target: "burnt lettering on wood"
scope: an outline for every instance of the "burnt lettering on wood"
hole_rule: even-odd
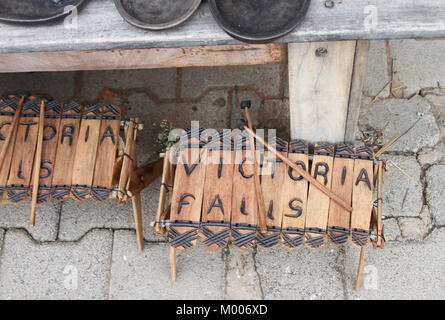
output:
[[[267,215],[269,219],[274,220],[273,213],[274,204],[273,200],[270,200],[269,205],[268,211]]]
[[[18,168],[17,177],[20,179],[25,179],[22,174],[22,160],[20,160],[19,166]]]
[[[50,177],[52,173],[52,171],[51,167],[46,166],[46,164],[52,165],[53,163],[51,161],[47,160],[43,160],[41,163],[41,170],[46,170],[46,173],[40,175],[40,179],[44,179]]]
[[[187,200],[186,202],[186,198],[190,197],[191,198],[194,200],[196,200],[195,196],[194,195],[189,193],[186,193],[181,196],[179,203],[177,214],[180,214],[182,210],[183,205],[190,205],[190,204]]]
[[[114,145],[116,143],[115,140],[115,136],[112,128],[111,125],[108,125],[105,130],[100,142],[101,145],[105,138],[111,138]]]
[[[65,143],[64,142],[64,138],[67,137],[69,138],[69,146],[72,146],[73,141],[74,129],[75,131],[74,125],[70,124],[68,125],[64,125],[63,130],[62,128],[61,144]]]
[[[240,212],[244,215],[248,215],[248,211],[247,213],[245,206],[246,206],[246,201],[245,197],[243,197],[240,209]]]
[[[323,162],[318,162],[315,167],[314,178],[316,178],[320,175],[324,177],[324,185],[327,185],[328,181],[327,175],[329,171],[329,165]],[[320,171],[320,167],[324,167],[324,171]]]
[[[371,185],[368,174],[367,170],[364,168],[362,168],[356,181],[356,185],[358,185],[360,181],[361,182],[365,182],[369,189],[370,191],[371,189]]]
[[[210,214],[213,208],[219,208],[224,216],[224,208],[223,203],[219,195],[220,194],[217,194],[212,201],[212,202],[208,210],[207,214]]]
[[[7,121],[6,121],[0,124],[0,139],[1,141],[5,141],[7,139],[2,135],[1,130],[2,128],[7,125],[11,125],[11,122]]]
[[[36,125],[37,123],[38,122],[29,121],[27,122],[22,122],[19,124],[28,126],[26,128],[25,134],[24,141],[27,141],[29,134],[29,130],[31,125]]]
[[[44,126],[44,134],[43,139],[44,141],[48,141],[54,138],[57,133],[57,130],[55,126],[51,124],[48,124]],[[51,133],[49,135],[45,135],[45,133],[46,129],[50,129]]]
[[[285,216],[292,218],[297,218],[301,216],[302,214],[302,207],[294,202],[298,202],[302,204],[304,202],[300,199],[298,198],[294,198],[290,200],[289,204],[289,208],[293,210],[298,212],[295,214],[286,214]]]
[[[243,168],[243,164],[247,161],[251,161],[251,159],[245,158],[244,157],[239,165],[239,171],[243,178],[248,179],[249,179],[253,177],[253,174],[247,175],[246,174]]]
[[[303,176],[300,176],[296,178],[293,174],[294,170],[290,167],[289,166],[288,173],[289,177],[294,181],[301,181],[303,178]],[[302,161],[296,161],[295,164],[301,166],[303,170],[307,171],[306,170],[306,166],[304,162]]]
[[[201,157],[199,156],[196,162],[190,167],[188,166],[187,161],[184,155],[182,155],[182,159],[187,176],[190,176],[196,168],[200,161],[201,161]]]

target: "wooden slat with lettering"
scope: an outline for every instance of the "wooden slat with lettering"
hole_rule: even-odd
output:
[[[37,204],[41,204],[49,201],[52,188],[52,182],[59,135],[62,110],[60,102],[56,101],[51,101],[45,104],[45,113],[44,128],[43,145],[41,163],[40,175],[38,193]],[[33,186],[31,186],[32,191]]]
[[[284,183],[286,179],[287,167],[285,163],[269,151],[265,151],[263,161],[261,179],[261,183],[265,209],[267,214],[266,219],[268,234],[264,234],[258,229],[257,244],[264,248],[271,248],[279,244],[281,236],[281,230],[283,215],[283,203],[282,198],[284,190]],[[277,137],[275,143],[270,144],[284,156],[287,156],[288,148],[288,143],[285,141]]]
[[[81,121],[81,113],[82,107],[78,104],[74,102],[69,103],[64,105],[60,126],[57,150],[54,168],[52,184],[52,192],[51,197],[55,200],[61,201],[69,197],[71,188],[72,176],[74,162]]]
[[[353,145],[341,145],[336,148],[336,150],[333,167],[332,180],[332,184],[331,189],[340,197],[350,205],[351,205],[352,195],[355,151]],[[342,245],[347,243],[350,235],[350,213],[333,201],[331,200],[330,202],[328,224],[328,241],[332,244],[336,246]]]
[[[205,178],[205,159],[207,151],[202,148],[202,143],[199,139],[201,130],[198,128],[193,128],[187,132],[187,140],[184,136],[181,140],[178,161],[174,183],[175,187],[173,192],[171,206],[170,222],[168,236],[170,246],[178,250],[185,250],[195,246],[199,237],[198,232],[200,222]]]
[[[366,147],[356,148],[356,158],[354,165],[353,185],[352,204],[353,210],[351,216],[351,243],[358,247],[364,247],[369,241],[370,224],[373,205],[373,196],[374,184],[373,186],[374,169],[373,154],[372,150]]]
[[[308,184],[307,180],[300,176],[288,166],[286,171],[282,201],[283,210],[282,233],[282,241],[283,246],[289,249],[295,249],[303,245],[304,239],[304,233],[306,214],[308,188]],[[306,141],[302,140],[293,140],[289,145],[289,149],[288,158],[296,164],[300,166],[307,171],[309,170],[308,145]]]
[[[258,217],[258,206],[256,198],[254,177],[253,172],[254,168],[253,159],[248,137],[241,133],[234,141],[235,157],[233,182],[232,201],[231,236],[233,245],[241,249],[245,249],[254,246],[256,242]]]
[[[101,121],[101,117],[102,107],[95,104],[84,109],[79,135],[77,143],[72,175],[72,186],[71,190],[72,198],[79,202],[89,198],[93,181],[94,172],[98,146]]]
[[[212,142],[208,146],[203,202],[202,216],[201,221],[201,230],[202,244],[212,251],[217,251],[227,246],[230,235],[230,227],[232,203],[233,170],[234,154],[230,129],[222,131],[216,131],[212,138]]]
[[[116,161],[116,151],[117,149],[119,136],[121,115],[120,108],[112,105],[108,105],[103,108],[102,118],[99,139],[99,144],[97,154],[92,187],[92,196],[94,200],[99,202],[107,200],[110,197],[112,190],[113,169]]]
[[[0,101],[0,151],[4,146],[4,144],[8,136],[11,132],[12,125],[12,121],[18,105],[17,106],[18,100],[15,98],[7,98]],[[0,199],[3,197],[7,182],[15,141],[11,141],[7,152],[5,158],[3,165],[0,169]]]
[[[8,200],[14,203],[20,203],[26,199],[31,179],[33,167],[34,155],[37,144],[40,107],[41,99],[31,99],[24,104],[17,134],[16,141],[16,146],[13,153],[8,181]]]
[[[312,185],[310,185],[308,197],[306,223],[305,226],[305,245],[313,250],[324,245],[326,240],[326,230],[328,222],[328,218],[330,201],[329,197],[324,194]],[[331,189],[334,149],[332,145],[325,143],[320,143],[315,146],[314,155],[311,171],[313,177],[315,178],[327,188]]]

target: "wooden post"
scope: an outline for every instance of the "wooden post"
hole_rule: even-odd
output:
[[[176,273],[177,275],[176,268],[176,250],[174,247],[170,247],[170,264],[171,278],[174,283],[176,280]]]
[[[165,230],[161,227],[161,218],[163,211],[164,213],[166,199],[167,189],[166,184],[172,180],[168,178],[170,173],[171,174],[170,170],[169,159],[169,148],[167,148],[164,156],[163,169],[162,177],[161,182],[160,193],[157,211],[155,221],[154,232],[161,234],[165,234]]]
[[[39,124],[37,145],[37,149],[35,154],[34,161],[32,192],[32,197],[30,215],[30,226],[33,227],[35,226],[35,221],[37,201],[39,190],[40,171],[42,156],[43,145],[44,127],[45,107],[45,103],[43,100],[40,105],[40,111]]]
[[[379,161],[378,164],[378,180],[377,189],[378,187],[377,194],[377,247],[383,248],[382,247],[382,242],[383,244],[382,237],[383,233],[382,232],[382,201],[383,173],[383,161]]]
[[[363,269],[365,254],[366,250],[366,246],[363,246],[361,249],[359,262],[357,276],[355,289],[358,293],[360,290],[360,289],[362,274]]]
[[[330,143],[342,143],[346,140],[352,142],[356,132],[361,99],[361,92],[363,84],[363,76],[366,69],[366,58],[370,43],[366,41],[333,41],[331,42],[295,43],[289,44],[289,87],[291,134],[292,139],[304,139],[312,143],[324,141]],[[359,289],[365,253],[365,246],[361,250],[356,289]]]

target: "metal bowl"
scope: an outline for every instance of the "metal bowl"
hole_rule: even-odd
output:
[[[295,27],[301,23],[307,12],[310,5],[311,0],[209,0],[210,9],[214,17],[218,23],[228,34],[237,39],[242,41],[260,43],[268,42],[281,37],[291,32]]]
[[[161,30],[170,28],[178,25],[182,23],[192,16],[192,15],[198,8],[202,0],[114,0],[116,6],[119,12],[126,21],[137,27],[150,30]]]
[[[67,15],[72,11],[72,7],[79,7],[85,0],[0,0],[0,21],[13,22],[21,22],[25,23],[49,21]],[[72,6],[71,8],[67,6]]]

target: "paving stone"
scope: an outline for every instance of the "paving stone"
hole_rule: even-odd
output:
[[[238,66],[214,67],[184,68],[182,72],[182,97],[197,97],[203,93],[208,87],[236,86],[251,87],[259,91],[266,96],[280,96],[280,63],[271,64],[252,66]]]
[[[160,300],[165,299],[178,300],[188,299],[192,300],[211,299],[224,299],[224,274],[225,264],[221,252],[212,252],[206,249],[200,244],[195,248],[182,252],[177,252],[177,282],[172,282],[170,276],[169,249],[168,244],[146,244],[146,248],[142,253],[138,252],[134,242],[135,233],[130,231],[115,231],[114,240],[110,287],[110,299],[147,299]]]
[[[78,243],[68,243],[58,242],[37,244],[23,230],[8,230],[5,235],[0,268],[0,299],[88,299],[107,299],[107,293],[112,247],[112,232],[105,230],[95,230],[88,234]]]
[[[176,95],[176,84],[177,70],[173,68],[169,69],[155,69],[133,70],[120,70],[98,71],[84,71],[83,74],[81,94],[80,97],[83,102],[93,102],[102,97],[102,90],[107,87],[113,91],[118,91],[132,89],[146,89],[159,99],[173,99]]]
[[[414,156],[395,156],[385,155],[384,157],[387,161],[387,165],[389,169],[385,177],[385,182],[383,185],[383,215],[387,217],[418,217],[422,208],[422,202],[423,190],[420,184],[420,178],[421,170],[419,165]],[[396,167],[391,163],[395,164],[402,169],[418,183],[418,185]]]
[[[365,95],[370,97],[374,97],[385,87],[389,80],[388,72],[387,57],[385,41],[383,40],[374,40],[370,42],[370,47],[367,60],[367,67],[364,79],[364,85],[363,90]],[[390,91],[388,87],[381,95],[380,98],[385,98],[389,97]]]
[[[400,240],[401,234],[400,228],[398,223],[396,219],[392,218],[387,219],[383,220],[384,228],[384,234],[386,242]]]
[[[445,191],[444,187],[445,183],[445,165],[434,165],[427,170],[426,175],[427,186],[426,191],[426,199],[431,213],[433,217],[433,222],[438,226],[445,226]]]
[[[431,147],[438,143],[440,136],[440,132],[435,120],[434,116],[431,111],[431,107],[427,100],[418,95],[408,100],[406,99],[393,99],[381,100],[374,103],[367,114],[360,118],[360,130],[365,131],[370,129],[383,130],[384,144],[398,134],[402,134],[408,130],[419,118],[418,112],[424,114],[423,118],[405,135],[390,147],[386,151],[407,152],[416,152],[425,147]]]
[[[5,230],[4,229],[0,229],[0,252],[1,254],[1,250],[3,242]]]
[[[345,269],[347,290],[349,299],[401,299],[405,300],[420,299],[445,299],[445,275],[443,271],[445,267],[445,251],[442,246],[445,241],[445,229],[436,229],[422,242],[410,242],[387,243],[384,250],[373,250],[370,245],[366,252],[361,291],[358,293],[354,292],[357,268],[360,252],[357,248],[346,246]]]
[[[422,167],[428,166],[441,162],[445,155],[445,145],[444,143],[440,143],[433,148],[425,148],[420,151],[417,156],[418,161]]]
[[[240,250],[236,248],[228,248],[227,251],[226,289],[225,298],[229,300],[260,300],[263,298],[260,280],[257,272],[256,272],[254,255],[255,255],[254,249]]]
[[[340,250],[329,245],[317,250],[311,250],[307,248],[301,248],[291,251],[281,247],[277,247],[269,250],[258,248],[256,256],[256,261],[257,271],[260,277],[265,299],[311,299],[315,300],[322,299],[343,299],[342,277],[338,270],[337,258]]]
[[[436,89],[424,90],[422,93],[431,105],[432,111],[441,130],[441,139],[445,138],[445,89],[434,88]]]
[[[401,233],[404,240],[419,241],[423,240],[424,236],[427,234],[428,230],[428,226],[419,218],[401,218],[399,223],[400,225]]]
[[[0,227],[7,228],[23,228],[27,230],[35,241],[55,241],[57,238],[61,207],[60,203],[53,201],[37,206],[35,227],[29,227],[30,211],[30,202],[27,200],[26,202],[16,205],[12,205],[4,204],[0,206]]]
[[[75,79],[76,72],[34,72],[30,73],[0,73],[0,97],[12,93],[16,93],[19,91],[27,91],[32,94],[41,94],[48,95],[53,98],[63,101],[72,99],[74,95]]]
[[[445,66],[443,63],[443,58],[445,54],[445,41],[441,40],[406,40],[391,40],[390,43],[392,54],[395,59],[395,70],[399,79],[406,87],[405,92],[405,96],[410,96],[411,94],[419,92],[421,88],[428,87],[437,87],[437,82],[445,83]]]
[[[79,239],[86,233],[92,229],[99,228],[128,229],[135,229],[131,200],[121,204],[116,204],[115,200],[111,199],[103,203],[96,203],[92,200],[88,200],[80,203],[70,199],[64,201],[62,208],[62,212],[60,222],[59,239],[63,241],[75,241]],[[147,188],[141,192],[143,221],[144,238],[149,241],[165,241],[165,236],[161,236],[154,233],[149,223],[155,220],[160,188],[160,178]],[[136,237],[133,238],[133,244],[136,248]]]
[[[227,128],[227,94],[225,90],[216,90],[210,92],[197,102],[172,103],[166,104],[157,104],[150,99],[146,93],[136,93],[129,96],[129,104],[126,113],[127,117],[138,116],[141,122],[145,124],[144,129],[138,133],[138,159],[140,163],[157,158],[159,151],[155,146],[156,140],[160,132],[159,128],[152,124],[158,123],[165,119],[169,121],[174,128],[184,129],[191,127],[191,121],[199,121],[201,126],[207,128]]]

